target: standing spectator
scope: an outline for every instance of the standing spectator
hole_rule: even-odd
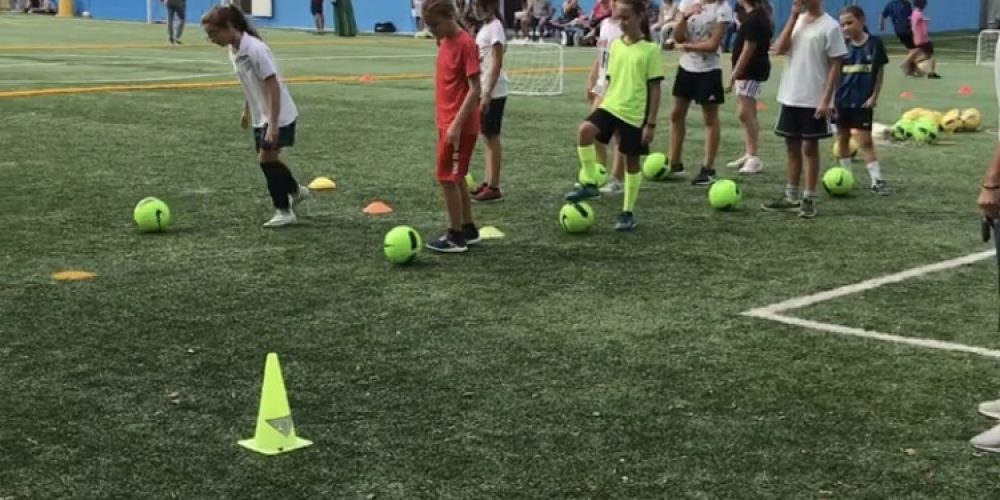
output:
[[[325,24],[324,5],[323,0],[311,0],[311,13],[314,19],[317,34],[321,35],[325,34]]]
[[[172,45],[180,45],[182,44],[180,39],[182,35],[185,23],[186,15],[186,0],[160,0],[165,4],[167,11],[167,25],[169,41]],[[176,32],[174,28],[175,17],[178,21]]]

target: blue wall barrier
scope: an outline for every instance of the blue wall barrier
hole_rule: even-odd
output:
[[[358,26],[360,31],[372,31],[376,22],[391,22],[402,32],[416,31],[409,0],[354,0],[354,6]],[[947,3],[931,1],[926,13],[929,18],[932,32],[979,29],[980,19],[980,2],[969,0],[956,0]],[[77,14],[87,10],[97,19],[145,21],[147,16],[145,0],[76,0]],[[309,0],[273,0],[273,18],[256,18],[256,24],[263,27],[285,27],[309,29],[314,25],[309,8]],[[878,33],[878,18],[887,0],[826,0],[825,9],[836,18],[845,5],[856,4],[864,9],[869,29],[874,33]],[[188,21],[194,22],[217,1],[213,0],[188,0]],[[793,0],[771,0],[775,8],[777,29],[783,26],[790,11]],[[165,10],[159,0],[154,0],[153,19],[157,21],[165,20]],[[329,0],[324,1],[327,25],[332,30],[333,20],[332,7]],[[579,3],[585,11],[589,13],[595,0],[583,0]],[[557,9],[561,4],[560,0],[552,0]],[[892,33],[892,27],[887,25],[887,32]]]

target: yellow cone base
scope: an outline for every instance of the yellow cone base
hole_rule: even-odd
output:
[[[250,450],[266,455],[271,456],[292,451],[310,446],[314,442],[296,437],[290,442],[288,446],[276,448],[266,448],[259,445],[255,439],[239,440],[238,444]]]

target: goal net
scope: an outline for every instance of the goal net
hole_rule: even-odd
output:
[[[1000,30],[992,29],[988,29],[980,32],[978,36],[977,44],[976,65],[994,65],[996,61],[997,57],[998,40],[1000,40]]]
[[[562,46],[556,43],[516,40],[509,42],[504,55],[503,68],[509,79],[509,93],[513,95],[540,96],[562,95],[564,87],[564,50]]]

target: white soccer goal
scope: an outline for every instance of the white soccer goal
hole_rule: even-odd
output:
[[[540,96],[549,96],[562,95],[564,88],[564,47],[556,43],[515,40],[509,42],[504,57],[503,66],[509,80],[509,93],[513,95]]]
[[[997,59],[998,40],[1000,40],[1000,30],[988,29],[980,32],[978,36],[977,44],[976,65],[994,65]]]

